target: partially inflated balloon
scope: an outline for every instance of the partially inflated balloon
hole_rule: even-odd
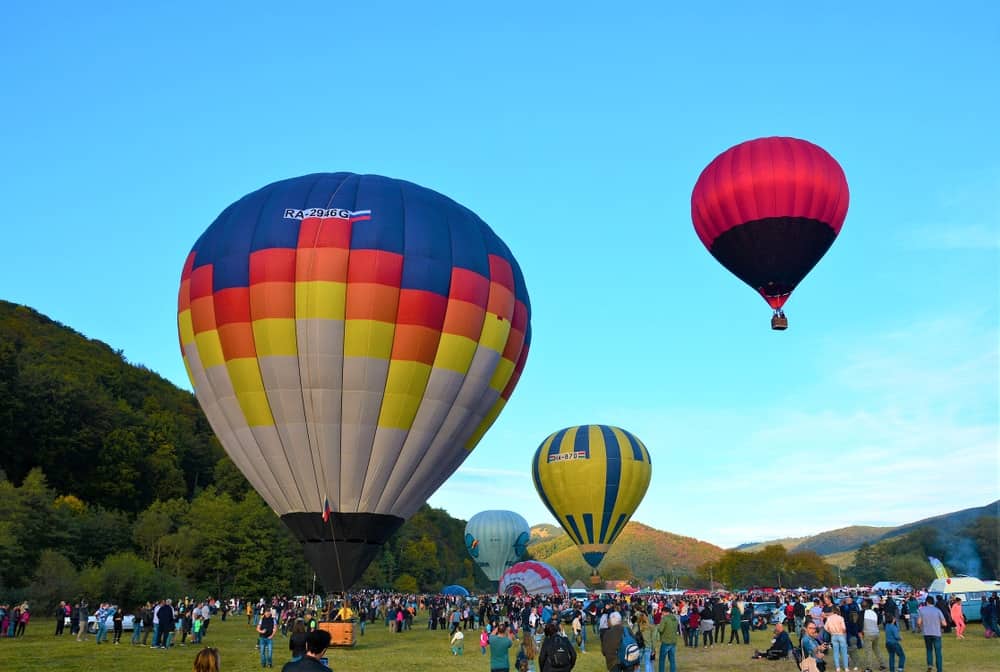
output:
[[[566,595],[568,591],[566,582],[556,569],[545,563],[537,561],[525,561],[517,563],[505,571],[499,580],[499,593],[507,595],[542,595],[557,594]]]
[[[768,137],[745,142],[727,150],[715,158],[699,176],[691,197],[691,210],[694,227],[702,242],[722,265],[761,294],[776,312],[780,310],[794,289],[827,251],[840,231],[848,211],[849,193],[844,172],[835,159],[823,149],[807,141],[784,137]]]
[[[651,460],[646,447],[634,435],[620,428],[603,425],[584,425],[561,430],[546,438],[535,453],[532,472],[535,486],[543,502],[578,547],[587,563],[596,568],[640,503],[648,487],[651,476]]]
[[[440,194],[408,182],[378,176],[340,173],[311,175],[275,182],[228,206],[196,242],[184,265],[179,295],[178,322],[182,354],[198,400],[230,458],[304,545],[305,553],[329,591],[346,589],[359,577],[388,537],[455,471],[497,417],[518,381],[530,344],[529,303],[521,271],[506,245],[471,211]]]
[[[523,517],[515,512],[495,510],[477,513],[468,522],[465,529],[465,540],[467,549],[471,557],[491,581],[498,581],[505,570],[514,564],[524,556],[530,535],[529,525]]]

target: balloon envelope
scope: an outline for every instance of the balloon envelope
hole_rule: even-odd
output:
[[[546,438],[535,453],[532,468],[534,484],[543,502],[578,547],[587,563],[596,568],[643,498],[651,479],[651,461],[647,448],[634,435],[620,428],[604,425],[583,425],[560,430]]]
[[[744,142],[727,150],[715,158],[699,176],[691,197],[692,220],[698,236],[714,257],[731,272],[760,293],[774,310],[780,309],[798,284],[828,250],[844,224],[849,202],[849,190],[843,170],[834,158],[819,146],[803,140],[785,137],[769,137]]]
[[[466,588],[460,585],[455,584],[453,585],[446,586],[441,590],[441,594],[449,596],[458,596],[467,597],[471,594]]]
[[[556,569],[545,563],[537,561],[522,561],[509,568],[502,574],[499,584],[499,593],[506,595],[546,595],[555,593],[564,595],[568,593],[568,588],[565,581]]]
[[[473,559],[491,581],[498,581],[505,570],[514,564],[524,556],[530,535],[530,528],[525,519],[516,512],[497,510],[479,512],[469,520],[465,529],[466,548]]]
[[[230,458],[303,544],[306,555],[329,591],[345,590],[359,577],[383,543],[459,466],[499,414],[519,378],[530,343],[529,303],[521,271],[507,247],[477,215],[441,194],[405,181],[376,176],[337,173],[309,175],[273,183],[232,203],[198,239],[184,264],[178,302],[178,327],[182,353],[197,399]]]

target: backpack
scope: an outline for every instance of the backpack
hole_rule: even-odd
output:
[[[635,638],[629,628],[623,626],[623,633],[621,642],[618,649],[618,659],[621,667],[625,669],[629,669],[637,665],[640,661],[642,649],[638,644]]]
[[[573,663],[571,655],[568,649],[571,646],[566,638],[560,635],[556,635],[551,653],[548,658],[551,669],[560,670],[570,670]]]

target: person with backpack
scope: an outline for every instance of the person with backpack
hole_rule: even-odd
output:
[[[638,644],[632,632],[622,624],[622,615],[617,611],[612,611],[608,620],[609,626],[602,641],[602,651],[609,672],[635,672],[641,659],[642,648]]]
[[[548,622],[544,627],[545,638],[538,655],[538,666],[540,672],[569,672],[575,665],[577,657],[575,649],[566,637],[562,635],[556,623]]]

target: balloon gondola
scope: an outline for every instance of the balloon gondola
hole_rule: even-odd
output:
[[[521,269],[505,244],[475,213],[439,193],[405,181],[373,175],[325,173],[278,181],[243,197],[225,209],[195,243],[183,266],[178,303],[178,329],[182,354],[197,399],[229,457],[303,545],[304,552],[328,591],[346,591],[359,577],[386,541],[458,467],[502,411],[521,374],[530,344],[530,308]]]
[[[771,329],[785,330],[789,324],[782,308],[791,293],[828,250],[841,230],[849,206],[849,189],[843,169],[831,155],[819,146],[800,139],[784,137],[768,137],[748,141],[732,147],[715,158],[700,174],[691,195],[691,214],[694,227],[703,244],[722,265],[761,295],[773,309]]]

